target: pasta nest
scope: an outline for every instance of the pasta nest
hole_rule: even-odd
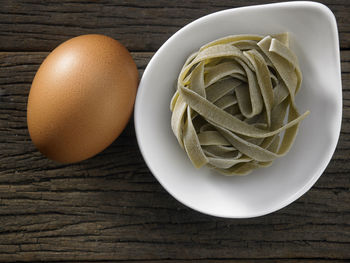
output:
[[[230,36],[216,40],[202,47],[188,58],[183,66],[178,78],[176,91],[170,103],[170,108],[172,112],[171,127],[180,145],[185,151],[195,167],[199,168],[206,165],[226,175],[246,175],[256,168],[269,166],[275,159],[284,155],[289,151],[295,139],[300,122],[310,113],[299,114],[295,104],[295,96],[301,86],[302,76],[297,59],[289,47],[289,37],[287,33],[269,36],[247,35]]]

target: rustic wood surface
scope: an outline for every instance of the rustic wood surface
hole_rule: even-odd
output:
[[[63,41],[77,35],[89,33],[103,33],[118,39],[130,49],[141,74],[152,56],[165,40],[184,25],[203,15],[228,8],[275,1],[208,1],[92,1],[22,1],[0,0],[0,261],[33,261],[98,262],[102,261],[125,262],[273,262],[301,262],[305,263],[328,262],[350,262],[350,19],[350,1],[323,1],[335,14],[338,24],[340,37],[343,93],[344,101],[342,129],[338,145],[332,160],[321,178],[309,192],[292,204],[277,212],[263,217],[237,220],[216,218],[201,214],[182,205],[169,195],[153,177],[143,160],[137,144],[132,120],[121,136],[107,149],[92,159],[72,165],[60,165],[45,158],[36,150],[29,138],[26,123],[26,104],[30,85],[36,71],[48,52]]]

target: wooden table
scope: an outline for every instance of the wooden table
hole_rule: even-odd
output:
[[[28,134],[26,123],[26,109],[27,97],[34,74],[49,51],[65,40],[78,35],[90,33],[102,33],[120,40],[132,53],[141,74],[154,53],[174,32],[195,19],[218,10],[272,1],[211,1],[207,0],[195,1],[78,1],[22,1],[0,0],[0,261],[42,261],[141,262],[300,262],[350,262],[350,36],[350,2],[343,0],[322,0],[334,13],[337,19],[340,38],[344,105],[342,129],[337,149],[328,167],[320,179],[310,191],[294,203],[275,213],[258,218],[235,220],[216,218],[201,214],[180,204],[163,189],[150,172],[142,158],[137,144],[132,119],[125,131],[109,148],[90,160],[71,165],[61,165],[48,160],[35,149]]]

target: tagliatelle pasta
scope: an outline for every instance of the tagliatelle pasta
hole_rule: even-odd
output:
[[[302,76],[297,59],[289,47],[289,37],[287,33],[269,36],[247,35],[230,36],[216,40],[205,45],[187,59],[178,77],[177,89],[171,101],[170,106],[172,113],[171,123],[172,129],[180,145],[186,152],[195,167],[206,165],[226,175],[245,175],[257,168],[269,166],[275,159],[284,155],[288,152],[294,141],[300,122],[310,113],[299,114],[295,104],[295,95],[301,86]],[[287,116],[286,124],[284,121]]]

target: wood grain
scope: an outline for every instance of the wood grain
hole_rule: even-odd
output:
[[[162,0],[148,1],[84,1],[78,0],[22,1],[0,0],[0,262],[24,261],[67,262],[151,262],[180,263],[190,262],[287,263],[350,262],[350,64],[350,2],[345,0],[322,0],[335,14],[339,29],[343,88],[343,120],[340,139],[332,160],[318,182],[309,192],[292,204],[281,210],[263,217],[237,220],[217,218],[201,214],[182,205],[168,194],[153,177],[142,158],[137,144],[132,120],[119,138],[107,149],[90,160],[71,165],[61,165],[47,159],[36,150],[31,141],[26,127],[26,104],[31,82],[37,69],[50,50],[63,41],[77,35],[91,33],[107,34],[119,40],[130,49],[141,74],[154,53],[166,39],[183,26],[201,16],[223,9],[277,1],[209,0],[171,1]]]
[[[250,1],[238,0],[234,1],[226,0],[210,1],[198,0],[184,1],[186,0],[174,1],[161,0],[153,1],[87,1],[75,0],[62,2],[58,0],[54,1],[20,1],[2,0],[0,11],[0,51],[49,51],[62,42],[72,37],[83,34],[96,33],[106,34],[119,40],[132,51],[155,51],[174,33],[182,27],[200,17],[213,12],[235,7],[276,2],[278,0],[260,0]],[[350,49],[350,2],[346,0],[322,0],[334,13],[337,19],[340,35],[340,44],[343,49]]]
[[[147,168],[139,151],[131,121],[123,134],[107,150],[87,161],[71,165],[60,165],[46,159],[32,145],[26,127],[26,101],[32,79],[38,67],[48,53],[42,52],[0,52],[0,243],[0,261],[33,261],[37,260],[54,261],[90,261],[189,262],[193,260],[200,262],[233,262],[346,262],[350,260],[350,184],[348,175],[350,171],[349,156],[350,84],[350,51],[341,51],[342,60],[344,95],[344,114],[342,131],[336,152],[326,171],[314,187],[304,196],[284,209],[264,217],[241,220],[233,220],[210,217],[188,209],[172,198],[157,182]],[[141,74],[153,54],[152,52],[137,52],[133,55]]]

